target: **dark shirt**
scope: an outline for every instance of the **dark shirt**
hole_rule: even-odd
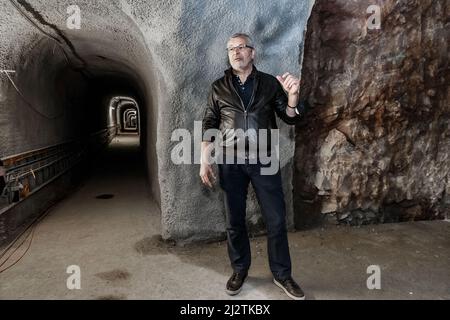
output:
[[[247,78],[245,82],[246,83],[242,83],[238,75],[233,74],[232,81],[233,79],[233,84],[241,99],[244,105],[244,107],[246,110],[249,104],[253,93],[254,83],[254,73],[252,72]]]

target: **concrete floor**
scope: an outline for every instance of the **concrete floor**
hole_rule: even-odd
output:
[[[0,274],[0,299],[288,299],[272,282],[267,261],[265,237],[252,239],[253,262],[249,277],[241,294],[233,298],[224,294],[224,286],[230,274],[225,242],[197,245],[181,248],[159,240],[160,225],[158,208],[149,196],[143,164],[137,156],[137,140],[131,136],[116,138],[103,157],[110,159],[97,169],[94,175],[70,197],[55,206],[34,230],[31,248],[16,265]],[[295,278],[300,282],[306,293],[308,299],[450,299],[450,224],[446,221],[422,222],[378,225],[358,228],[332,227],[289,234]],[[69,290],[66,285],[67,269],[71,265],[79,265],[81,272],[81,290]],[[367,290],[367,268],[371,265],[379,265],[381,269],[381,290]],[[23,253],[30,243],[28,239],[11,258],[11,263]],[[99,194],[114,194],[112,199],[96,199]],[[9,261],[0,270],[9,265]]]

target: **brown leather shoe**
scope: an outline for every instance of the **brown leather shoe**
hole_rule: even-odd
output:
[[[226,285],[226,293],[229,295],[236,295],[241,292],[242,286],[247,276],[247,273],[240,273],[234,272],[228,281]]]
[[[298,284],[291,277],[285,280],[279,280],[274,278],[273,281],[276,285],[282,289],[289,297],[295,300],[304,300],[305,298],[304,292],[302,290]]]

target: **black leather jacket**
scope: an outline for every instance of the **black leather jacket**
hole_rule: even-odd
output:
[[[277,129],[276,115],[287,124],[294,125],[304,114],[306,110],[304,102],[300,102],[297,107],[299,113],[294,117],[290,117],[286,114],[286,110],[288,101],[287,96],[278,80],[271,75],[258,71],[254,65],[252,74],[255,78],[254,81],[253,95],[246,110],[232,82],[232,72],[231,68],[225,71],[225,76],[217,80],[213,83],[209,94],[207,107],[205,111],[202,126],[203,134],[209,129],[220,129],[227,147],[237,143],[231,129],[242,129],[245,133],[250,129],[255,129],[257,133],[259,129],[268,129],[268,137],[267,141],[270,151],[270,129]],[[203,137],[202,141],[211,141],[213,140]]]

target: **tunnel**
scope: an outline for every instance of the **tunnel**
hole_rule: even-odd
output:
[[[147,177],[149,184],[149,196],[159,203],[159,189],[156,150],[156,139],[158,104],[158,91],[150,87],[156,83],[151,54],[143,41],[142,33],[120,9],[112,7],[104,9],[91,3],[95,10],[89,10],[86,6],[82,12],[86,28],[76,32],[64,31],[53,22],[67,6],[61,2],[59,7],[45,5],[40,9],[25,1],[8,1],[2,4],[10,14],[9,21],[1,22],[2,32],[9,33],[10,39],[17,37],[17,26],[24,28],[24,33],[15,47],[2,52],[5,61],[15,72],[2,72],[1,103],[11,111],[3,114],[1,150],[4,167],[8,170],[9,195],[3,198],[3,210],[16,206],[10,213],[2,215],[4,227],[2,238],[9,239],[53,203],[70,193],[77,175],[86,175],[90,170],[89,163],[116,138],[122,135],[134,134],[138,146],[135,150],[146,164],[140,175]],[[107,24],[96,23],[100,14],[110,16]]]

